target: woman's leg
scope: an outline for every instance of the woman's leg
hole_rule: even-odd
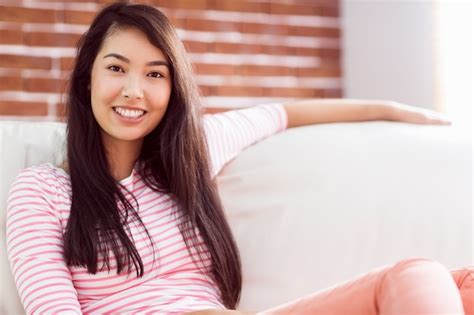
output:
[[[464,314],[462,302],[456,283],[448,270],[439,263],[428,259],[416,258],[401,261],[392,266],[380,267],[347,283],[326,289],[279,306],[264,311],[257,314],[321,314],[325,315],[336,314],[371,315],[380,314],[392,314],[396,315],[407,314]]]
[[[459,289],[464,306],[464,310],[466,315],[474,315],[474,266],[470,266],[472,267],[467,267],[454,270],[450,271]]]

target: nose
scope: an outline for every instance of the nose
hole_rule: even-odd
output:
[[[139,99],[143,98],[143,89],[141,88],[140,79],[132,76],[130,76],[124,85],[124,86],[121,93],[123,97],[130,99]]]

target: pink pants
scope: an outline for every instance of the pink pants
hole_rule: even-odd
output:
[[[474,315],[474,266],[463,268],[449,272],[443,265],[432,260],[421,258],[414,258],[401,261],[391,266],[380,267],[346,283],[317,292],[279,306],[257,313],[261,314],[304,314],[327,315],[355,315],[390,314],[396,315],[435,314],[465,314]]]

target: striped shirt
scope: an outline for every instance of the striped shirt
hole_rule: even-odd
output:
[[[149,232],[155,247],[153,252],[148,238],[140,226],[130,225],[131,234],[144,265],[144,276],[139,278],[133,273],[123,272],[117,275],[114,256],[110,255],[111,271],[106,269],[90,275],[85,267],[67,267],[63,257],[63,237],[71,206],[71,188],[69,175],[63,170],[49,163],[23,169],[11,185],[7,203],[7,216],[6,231],[8,259],[20,297],[27,314],[65,314],[144,313],[169,314],[209,308],[225,309],[221,301],[219,288],[208,273],[200,271],[193,262],[178,227],[175,216],[171,215],[177,210],[176,205],[169,195],[156,192],[147,187],[143,179],[134,168],[130,176],[120,181],[137,199],[139,204],[138,213]],[[287,128],[286,112],[281,104],[267,104],[254,107],[205,116],[203,122],[211,159],[212,177],[216,176],[223,166],[251,144]],[[210,259],[205,262],[205,270],[209,271]]]

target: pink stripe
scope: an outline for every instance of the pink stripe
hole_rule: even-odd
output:
[[[60,287],[58,288],[64,287],[69,285],[60,282],[56,283],[49,283],[43,286],[37,288],[33,290],[27,294],[26,292],[30,289],[31,286],[29,286],[25,287],[23,294],[25,295],[25,301],[24,306],[25,304],[25,309],[29,309],[30,308],[30,304],[34,302],[34,299],[27,303],[26,304],[27,298],[29,295],[33,296],[38,293],[36,292],[41,292],[41,290],[46,289],[47,291],[51,291],[54,287]],[[49,277],[52,279],[59,279],[62,277]]]
[[[45,309],[41,310],[41,314],[45,314],[53,310],[54,308],[54,314],[60,314],[64,311],[71,311],[76,312],[79,314],[81,314],[80,306],[76,304],[79,304],[77,303],[67,303],[61,302],[65,300],[62,297],[59,303],[57,298],[55,299],[47,302],[58,302],[54,304]],[[34,312],[44,305],[46,303],[42,303],[42,304],[38,306]],[[71,306],[71,308],[66,308],[67,306]],[[60,307],[56,309],[55,310],[56,307]],[[77,302],[77,298],[75,301]],[[70,299],[73,300],[75,299]]]
[[[12,209],[21,207],[25,206],[28,208],[24,208],[21,210],[30,210],[31,212],[31,207],[32,205],[36,205],[44,207],[43,211],[47,211],[52,214],[53,213],[44,200],[42,200],[36,196],[37,197],[31,196],[26,196],[22,196],[17,198],[17,199],[21,199],[30,198],[37,200],[41,200],[41,202],[37,201],[31,201],[12,203],[11,201],[9,204],[9,208]]]
[[[150,206],[146,208],[144,207],[141,209],[140,210],[146,211],[151,209],[153,207],[157,207],[163,205],[163,204],[171,202],[171,199],[168,198],[164,199],[159,196],[158,197],[150,199],[146,201],[140,203],[140,206],[147,206],[157,201],[161,201],[157,203]],[[167,209],[171,208],[175,204],[171,204]],[[153,194],[155,192],[151,191],[150,192],[149,194]]]
[[[47,270],[42,270],[35,272],[31,273],[30,270],[35,266],[31,266],[31,267],[27,269],[21,274],[19,276],[17,280],[17,286],[20,291],[21,288],[22,290],[25,283],[32,278],[40,274],[47,274],[49,273],[54,274],[57,276],[61,274],[61,273],[65,275],[59,277],[66,279],[71,280],[71,277],[69,273],[64,270],[60,268],[58,270],[58,268]],[[26,279],[21,279],[22,275],[26,277]]]
[[[160,255],[160,260],[164,260],[170,256],[177,253],[181,252],[188,253],[186,246],[180,237],[175,242],[174,242],[160,248],[160,252],[164,252],[166,249],[171,248],[176,245],[181,243],[184,244],[182,247],[175,250],[164,255]],[[181,235],[179,231],[164,238],[156,240],[156,243],[164,242],[165,241]],[[73,271],[73,275],[86,275],[88,271],[82,270],[80,271]],[[141,255],[142,261],[144,261],[148,258],[153,256],[153,252],[149,252],[149,253],[145,255]],[[116,263],[111,263],[111,268],[112,270],[116,268]],[[154,261],[150,261],[148,264],[144,264],[144,267],[151,265]],[[102,264],[105,259],[101,259],[97,261]],[[141,247],[136,250],[143,250],[146,246]],[[198,242],[198,245],[204,245],[204,242]],[[209,253],[206,249],[205,254]],[[112,259],[114,257],[109,257]]]
[[[102,290],[104,289],[116,287],[117,289],[121,287],[126,284],[129,284],[134,281],[136,282],[143,279],[141,279],[133,278],[135,279],[126,280],[126,282],[122,282],[118,284],[111,284],[107,286],[86,287],[82,287],[77,285],[74,287],[79,291],[81,291],[81,294],[84,294],[84,291],[89,291]],[[183,269],[178,271],[181,272],[186,272],[190,271],[195,272],[197,271],[197,268],[187,268],[189,269]],[[146,282],[150,279],[144,279],[144,280],[137,283],[132,286],[134,287],[139,284],[145,282]],[[94,296],[106,296],[109,294],[105,293],[103,294],[95,293]],[[190,262],[188,262],[176,268],[177,269],[190,264]],[[210,262],[209,258],[208,260],[204,260],[204,263],[209,262]],[[194,284],[196,285],[203,286],[200,284]]]
[[[163,238],[155,238],[154,235],[150,233],[151,235],[154,240],[155,244],[157,244],[173,238],[178,238],[178,240],[181,240],[181,235],[179,231],[176,227],[173,226],[164,231],[160,234],[164,234],[166,232],[176,228],[178,230],[174,233],[169,235]],[[147,243],[143,242],[144,243],[139,243],[136,245],[142,245],[144,246],[139,246],[137,247],[137,251],[141,252],[142,251],[146,248],[147,248]],[[102,263],[105,262],[105,258],[99,258],[101,259],[97,259],[98,263]],[[154,253],[149,253],[146,255],[140,257],[146,257],[151,255]],[[113,259],[114,257],[109,255],[109,259]],[[162,249],[167,248],[167,246],[160,248]],[[117,266],[111,264],[111,266]]]
[[[117,308],[108,310],[105,312],[109,313],[113,313],[115,310],[122,309],[127,306],[129,306],[133,304],[133,303],[137,303],[148,300],[155,299],[156,299],[156,296],[149,296],[147,297],[139,300],[135,300],[124,305],[118,306]],[[98,309],[114,305],[114,303],[116,303],[124,300],[124,297],[118,297],[118,298],[110,300],[107,301],[107,304],[98,306],[94,308],[89,309],[88,312],[93,312],[98,310]],[[125,299],[129,299],[143,294],[148,292],[150,291],[140,291],[132,294],[127,295]]]
[[[29,230],[19,232],[12,238],[7,238],[7,242],[6,243],[8,247],[9,247],[11,243],[13,243],[16,239],[20,237],[24,237],[27,235],[32,233],[33,232],[43,232],[46,230],[42,229],[27,229]],[[62,238],[56,235],[47,235],[49,234],[45,235],[42,237],[54,239],[60,241],[58,242],[62,242]],[[37,240],[37,239],[36,235],[35,237],[30,237],[32,238],[22,240],[22,242],[25,242],[33,240]]]
[[[50,190],[39,187],[42,189],[38,189],[30,187],[18,187],[17,189],[16,185],[11,191],[12,196],[18,192],[30,192],[39,193],[37,194],[27,195],[23,194],[20,196],[15,197],[9,200],[11,202],[17,200],[21,197],[22,198],[37,198],[40,196],[45,195],[45,192],[48,198],[55,198],[57,194]]]
[[[67,311],[72,312],[77,312],[78,314],[82,314],[80,310],[79,308],[79,310],[71,308],[62,308],[58,309],[56,314],[62,314],[62,313]],[[64,307],[69,305],[74,306],[74,304],[70,303],[65,303]]]
[[[76,297],[75,291],[69,291],[65,290],[60,292],[64,293],[68,293],[66,294],[68,295],[60,297],[59,301],[69,300],[74,301],[71,303],[62,303],[58,304],[62,307],[68,305],[70,305],[76,307],[76,309],[81,306],[80,305]],[[51,295],[50,291],[46,293],[39,296],[35,296],[34,299],[40,301],[43,297]],[[45,313],[47,310],[55,307],[59,305],[52,305],[47,308],[48,309],[42,310],[41,314]],[[47,303],[40,303],[42,304],[35,306],[36,311],[38,309],[42,306],[46,304]],[[57,297],[52,300],[49,301],[58,301],[58,297]],[[30,306],[29,304],[28,308],[32,308],[31,304]]]
[[[13,204],[15,205],[10,205],[10,209],[11,208],[7,213],[7,214],[6,218],[7,222],[12,220],[12,218],[25,212],[27,213],[31,212],[31,209],[29,208],[18,209],[18,204]],[[25,203],[25,205],[29,206],[30,205],[29,203]]]
[[[163,304],[160,304],[152,307],[152,312],[148,312],[145,314],[158,314],[155,312],[162,313]],[[181,300],[185,297],[180,296],[173,299],[168,300],[166,304],[163,305],[172,305],[180,300]],[[177,311],[179,312],[175,312],[171,313],[170,312],[166,312],[166,314],[180,314],[181,312]],[[146,309],[148,309],[147,307]]]
[[[8,231],[10,232],[14,229],[21,229],[34,225],[38,225],[43,224],[48,225],[52,225],[57,228],[57,223],[55,226],[55,222],[49,221],[36,221],[34,222],[29,222],[22,225],[13,225],[20,223],[13,223],[9,222],[9,224],[5,227],[10,230]],[[36,214],[28,216],[28,219],[34,218],[47,219],[44,215],[34,215]]]
[[[77,284],[74,286],[79,290],[99,290],[117,286],[117,284],[113,284],[104,286],[96,286],[92,287],[86,286],[81,286]],[[103,278],[101,282],[105,282],[105,280],[109,280],[114,279],[121,278],[123,277],[122,273],[121,275],[116,275],[108,277]],[[165,255],[161,257],[160,258],[164,259],[174,254],[183,252],[182,248],[177,250],[167,255]],[[127,284],[136,280],[137,279],[131,278],[128,280],[120,283],[120,285],[125,284]],[[78,274],[80,275],[84,275],[88,273],[86,271],[82,271],[79,273],[74,272],[74,275]],[[153,260],[148,263],[143,265],[144,269],[145,268],[153,264]],[[111,270],[115,270],[116,269],[116,265],[111,265]],[[80,282],[90,283],[90,281],[85,280],[87,279],[83,279]],[[142,257],[142,260],[148,256],[152,256],[152,253]],[[75,284],[76,283],[80,281],[74,280]],[[186,255],[185,258],[187,257]]]
[[[16,278],[18,270],[22,269],[21,268],[29,263],[33,262],[28,269],[24,270],[24,272],[39,265],[38,262],[39,259],[35,257],[22,257],[21,259],[15,258],[10,258],[11,263],[12,267],[12,272],[15,278]],[[64,264],[64,260],[61,258],[48,258],[47,261],[50,262],[56,262],[56,266],[58,262]],[[39,260],[43,263],[43,266],[45,262],[43,258],[43,261]]]
[[[58,251],[59,250],[54,251],[50,250],[46,250],[44,251],[34,251],[34,252],[38,257],[42,257],[42,259],[47,258],[49,259],[49,257],[45,257],[46,255],[44,254],[52,254],[52,253],[62,256],[63,252],[62,250]],[[37,244],[33,244],[29,246],[22,249],[22,252],[25,252],[30,250],[31,249],[36,248],[40,248],[44,246],[45,245],[52,245],[57,248],[58,247],[57,244],[46,242],[45,243],[43,239],[41,239],[42,243],[41,242],[41,247]]]
[[[67,286],[68,282],[71,280],[70,277],[65,276],[51,275],[46,277],[38,279],[29,283],[25,284],[23,291],[26,295],[26,292],[36,284],[42,282],[42,281],[53,280],[59,280],[63,279],[68,281],[64,282],[57,282],[47,283],[42,286],[32,289],[30,290],[32,291],[27,294],[34,294],[37,292],[41,292],[42,289],[48,288],[48,290],[55,285],[60,286]]]

